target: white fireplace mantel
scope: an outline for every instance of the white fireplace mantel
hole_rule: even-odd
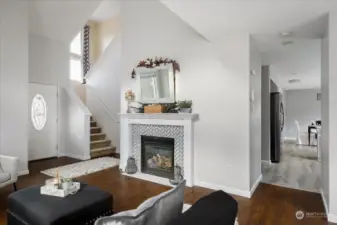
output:
[[[152,119],[171,120],[191,120],[193,121],[197,119],[198,118],[198,114],[192,113],[154,113],[150,114],[140,113],[121,113],[119,114],[121,119]]]
[[[194,121],[198,119],[198,114],[193,113],[157,113],[153,114],[135,113],[120,113],[120,148],[120,169],[124,171],[127,163],[127,159],[132,155],[132,124],[156,125],[177,126],[182,126],[184,129],[184,142],[183,146],[184,162],[183,161],[184,169],[184,177],[186,181],[186,186],[193,186],[194,184]],[[139,171],[135,177],[142,179],[146,179],[150,181],[164,184],[166,183],[160,182],[165,178],[161,178],[151,175],[147,175],[145,176]],[[151,179],[147,178],[151,177]]]

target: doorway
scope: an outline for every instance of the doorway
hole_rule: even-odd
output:
[[[320,192],[320,173],[321,168],[320,161],[319,147],[321,112],[320,90],[321,72],[321,39],[317,39],[292,36],[281,36],[268,45],[261,42],[260,46],[263,64],[262,71],[262,148],[261,156],[262,164],[262,182],[275,185],[296,189],[314,192]],[[285,38],[292,42],[284,42]]]
[[[57,86],[44,84],[30,83],[29,86],[29,113],[28,111],[29,119],[29,130],[28,153],[28,159],[29,161],[42,159],[46,158],[57,157],[57,111],[58,113],[57,106]]]

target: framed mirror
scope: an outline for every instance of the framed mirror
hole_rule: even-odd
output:
[[[172,63],[163,65],[162,65],[151,68],[140,67],[135,69],[137,78],[138,88],[138,92],[137,96],[139,96],[138,101],[143,104],[160,103],[175,103],[175,74]]]

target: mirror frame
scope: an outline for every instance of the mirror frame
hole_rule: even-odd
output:
[[[175,73],[172,62],[171,64],[170,62],[169,64],[157,66],[153,68],[139,67],[135,69],[137,77],[137,95],[135,96],[139,96],[138,100],[137,101],[143,104],[156,104],[163,103],[161,104],[168,103],[174,103],[176,98],[176,86],[175,81],[176,81],[175,77]],[[143,74],[154,72],[163,69],[167,69],[169,74],[169,88],[170,98],[147,99],[142,99],[141,96],[141,81],[140,83],[141,76],[146,76],[140,74],[144,73]]]

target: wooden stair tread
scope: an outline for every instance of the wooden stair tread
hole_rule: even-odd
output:
[[[99,140],[94,140],[90,142],[90,149],[95,149],[104,147],[108,147],[111,146],[111,141],[106,139],[103,139]]]
[[[91,133],[90,136],[90,141],[103,140],[105,140],[106,136],[106,134],[104,133]]]
[[[89,142],[93,144],[96,143],[108,142],[111,140],[104,139],[102,140],[96,140]]]
[[[91,127],[90,130],[91,133],[101,133],[101,128],[99,127]]]
[[[91,130],[100,130],[102,128],[95,126],[97,127],[90,127]]]
[[[103,133],[93,133],[89,135],[93,136],[97,136],[104,135],[105,136],[107,134]]]
[[[90,154],[91,158],[95,158],[107,156],[114,156],[114,155],[116,151],[116,147],[111,144],[111,140],[107,139],[106,138],[106,134],[102,132],[102,128],[98,126],[97,122],[95,121],[94,121],[93,117],[90,117]]]
[[[96,148],[89,151],[93,153],[94,152],[104,151],[108,150],[115,151],[116,147],[111,145],[107,147]]]
[[[109,146],[111,147],[100,148],[91,150],[90,152],[91,158],[95,158],[107,156],[113,156],[115,152],[116,148],[117,147]]]

